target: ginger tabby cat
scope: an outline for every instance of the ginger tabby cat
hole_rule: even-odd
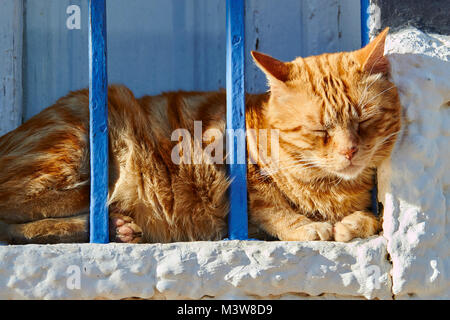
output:
[[[249,218],[251,226],[281,240],[326,240],[347,241],[357,237],[363,238],[376,234],[380,228],[380,220],[368,211],[375,167],[390,154],[401,124],[401,110],[396,89],[387,79],[388,61],[383,54],[387,28],[365,48],[352,52],[344,52],[301,58],[285,63],[263,54],[252,51],[253,59],[269,79],[270,93],[246,96],[246,123],[248,129],[279,130],[278,160],[276,164],[261,159],[248,165]],[[125,86],[110,86],[108,92],[110,172],[109,185],[110,237],[113,242],[161,242],[223,239],[227,233],[226,217],[228,212],[227,188],[229,184],[225,164],[212,164],[207,161],[204,149],[192,156],[202,159],[200,164],[174,163],[171,155],[178,142],[171,139],[172,132],[181,127],[193,132],[194,121],[201,121],[203,132],[213,128],[223,133],[225,129],[225,92],[174,92],[136,98]],[[0,240],[12,243],[88,242],[89,183],[88,94],[87,89],[72,92],[0,139]],[[250,135],[246,144],[249,158],[257,159],[262,145]],[[216,140],[204,135],[203,146]]]

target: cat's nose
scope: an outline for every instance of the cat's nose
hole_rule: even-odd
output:
[[[358,150],[358,148],[357,146],[353,146],[340,152],[341,154],[345,156],[346,159],[350,160],[354,157]]]

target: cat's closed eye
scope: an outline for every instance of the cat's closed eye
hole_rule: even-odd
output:
[[[312,130],[315,134],[323,136],[327,134],[328,133],[327,130]]]
[[[361,129],[365,129],[369,127],[371,123],[372,118],[365,118],[367,119],[360,120],[358,124],[357,123],[357,127],[358,133]]]
[[[359,125],[369,122],[371,119],[372,118],[369,118],[359,121]]]
[[[321,130],[313,130],[313,133],[319,137],[323,138],[324,142],[324,143],[328,143],[327,142],[329,138],[329,134],[327,130],[323,130],[323,129]]]

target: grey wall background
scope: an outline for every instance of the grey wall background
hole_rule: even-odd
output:
[[[394,31],[408,26],[412,26],[420,29],[426,32],[437,33],[445,35],[450,35],[450,0],[390,0],[372,0],[372,3],[379,7],[380,17],[381,29],[388,26]]]
[[[225,0],[107,0],[108,63],[109,83],[124,83],[138,96],[172,90],[215,90],[225,86]],[[290,60],[296,57],[342,50],[352,50],[360,47],[360,13],[359,0],[246,0],[246,85],[249,92],[260,92],[266,90],[264,76],[253,64],[250,58],[250,50],[259,50],[283,60]],[[88,0],[24,0],[24,52],[23,67],[24,119],[28,119],[70,91],[88,86]],[[70,30],[66,27],[67,7],[73,4],[81,7],[81,30]]]

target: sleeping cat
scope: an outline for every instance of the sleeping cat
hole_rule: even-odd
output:
[[[277,239],[302,241],[319,240],[348,241],[357,237],[363,238],[376,234],[380,228],[380,220],[368,211],[375,167],[389,155],[400,128],[400,106],[396,89],[387,79],[388,61],[383,54],[387,29],[364,48],[353,52],[344,52],[301,58],[285,63],[258,52],[251,52],[255,62],[267,76],[270,92],[246,97],[246,124],[248,129],[270,129],[279,132],[277,165],[259,158],[260,141],[249,135],[247,142],[248,159],[258,159],[248,163],[249,222],[255,232],[261,231]],[[228,206],[227,191],[229,183],[225,164],[208,163],[204,148],[192,156],[200,160],[200,164],[174,163],[172,153],[179,141],[171,141],[173,130],[183,128],[193,132],[194,121],[201,121],[203,133],[213,129],[225,132],[225,92],[173,92],[136,99],[127,87],[114,85],[108,88],[109,156],[109,187],[110,237],[113,242],[161,242],[223,239],[226,235]],[[86,89],[70,93],[13,131],[0,138],[0,239],[12,243],[88,242],[89,185],[88,93]],[[214,143],[215,139],[205,134],[202,147]]]

